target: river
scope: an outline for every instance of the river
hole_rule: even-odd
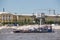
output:
[[[3,30],[3,33],[2,30],[0,30],[0,40],[60,40],[60,30],[55,30],[55,32],[53,33],[12,33],[4,32],[7,30]],[[9,30],[9,32],[10,32],[10,31]],[[1,34],[1,32],[2,32],[2,33]]]

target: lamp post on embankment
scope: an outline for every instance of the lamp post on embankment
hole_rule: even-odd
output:
[[[43,13],[41,13],[36,16],[40,21],[40,28],[42,24],[45,24],[43,23],[45,16],[45,14]]]

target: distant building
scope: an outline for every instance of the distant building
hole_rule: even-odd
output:
[[[0,23],[4,23],[8,22],[12,23],[12,22],[16,23],[17,22],[22,22],[26,21],[29,22],[33,22],[34,19],[32,15],[18,15],[7,12],[0,12]]]
[[[37,17],[31,14],[19,14],[21,15],[17,15],[17,22],[23,22],[32,23],[34,20],[35,17]]]
[[[31,14],[33,15],[26,15],[28,14],[21,15],[23,14],[18,15],[8,12],[0,12],[0,23],[5,23],[3,22],[7,23],[5,22],[12,22],[10,23],[15,22],[13,23],[20,22],[26,22],[24,21],[29,22],[31,22],[31,24],[34,20],[35,22],[36,16],[36,15]],[[42,22],[47,21],[49,21],[60,22],[60,15],[47,15],[43,13],[42,12],[42,16],[41,14],[43,20],[42,21]]]
[[[0,12],[0,23],[7,22],[13,22],[17,21],[17,19],[16,15],[14,15],[8,12]]]
[[[56,23],[60,22],[60,15],[46,15],[45,17],[45,21],[47,21],[47,22],[49,21],[58,22]]]

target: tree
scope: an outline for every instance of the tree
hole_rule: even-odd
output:
[[[49,24],[54,24],[54,21],[47,21],[44,23]]]

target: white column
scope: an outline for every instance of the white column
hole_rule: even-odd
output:
[[[17,22],[18,20],[18,14],[17,16]]]
[[[40,26],[41,28],[41,23],[42,19],[40,17]]]
[[[11,22],[13,21],[13,16],[12,14],[10,18]]]
[[[5,23],[7,18],[6,15],[6,13],[4,17]]]
[[[3,14],[2,16],[2,23],[3,21]]]

